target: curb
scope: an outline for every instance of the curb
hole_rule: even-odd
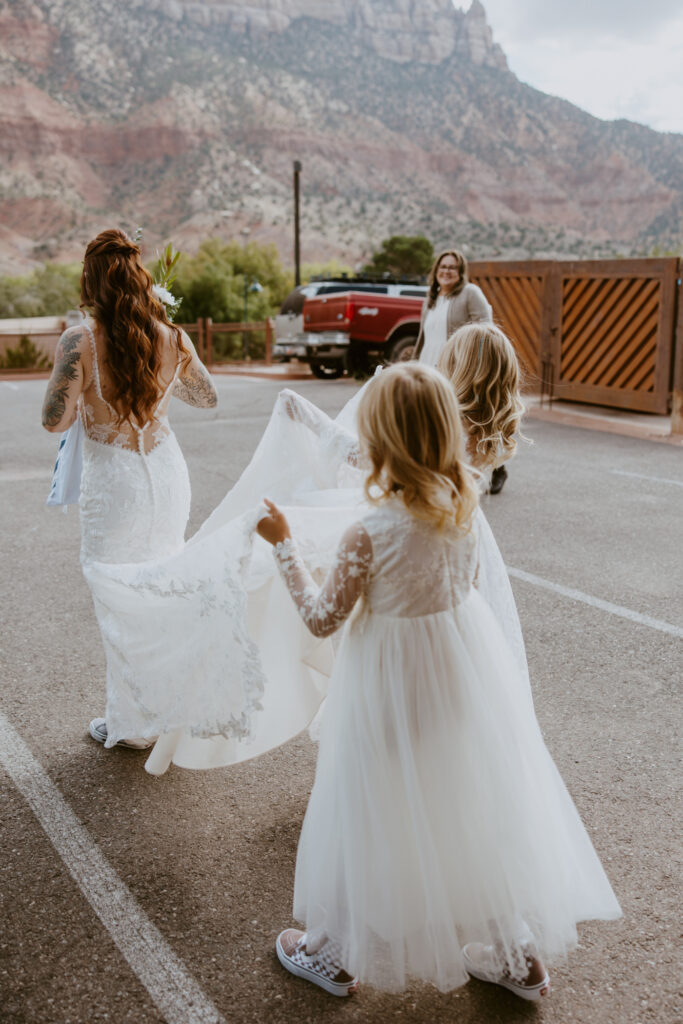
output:
[[[20,371],[8,372],[7,370],[0,372],[0,382],[24,381],[35,380],[48,380],[51,374],[51,370],[37,371]]]
[[[653,425],[646,422],[629,422],[610,418],[608,412],[600,414],[582,413],[531,406],[526,409],[525,418],[534,419],[583,429],[609,433],[677,446],[683,447],[683,436],[653,429]]]
[[[279,381],[294,380],[311,380],[315,379],[314,375],[308,370],[299,369],[281,370],[274,367],[269,368],[263,364],[216,364],[208,367],[210,373],[214,375],[222,375]],[[290,364],[279,364],[285,367]]]

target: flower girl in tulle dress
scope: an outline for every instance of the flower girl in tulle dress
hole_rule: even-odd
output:
[[[361,980],[389,990],[402,990],[410,977],[429,981],[445,992],[466,982],[469,974],[506,986],[525,999],[537,999],[550,989],[542,958],[559,958],[577,943],[576,922],[589,918],[616,919],[621,911],[579,817],[544,744],[530,702],[515,696],[525,687],[509,684],[519,670],[494,615],[476,588],[478,560],[477,491],[465,463],[463,432],[454,393],[441,373],[420,364],[403,364],[384,371],[366,390],[357,413],[360,439],[371,466],[365,487],[371,507],[342,537],[332,569],[321,587],[316,586],[293,542],[285,516],[272,504],[257,528],[274,547],[279,569],[306,625],[319,637],[344,627],[322,723],[316,778],[298,846],[293,913],[307,931],[286,930],[277,938],[277,953],[285,968],[336,995],[348,995]]]
[[[520,394],[520,369],[515,349],[503,331],[494,324],[469,324],[460,328],[451,335],[440,356],[437,367],[451,383],[466,430],[466,450],[468,463],[486,474],[503,465],[515,454],[524,407]]]

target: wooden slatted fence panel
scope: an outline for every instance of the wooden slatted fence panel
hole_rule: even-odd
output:
[[[553,345],[555,375],[554,390],[556,397],[657,413],[667,413],[670,393],[671,346],[673,337],[676,281],[678,260],[652,260],[636,261],[587,261],[557,264],[561,285],[561,303]]]
[[[528,385],[533,388],[537,386],[540,372],[543,304],[544,287],[548,263],[529,261],[522,263],[501,262],[473,263],[470,267],[470,279],[481,288],[492,307],[494,320],[512,341],[524,370]]]

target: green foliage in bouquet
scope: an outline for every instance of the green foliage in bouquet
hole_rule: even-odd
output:
[[[177,278],[177,268],[181,253],[175,249],[170,241],[161,253],[157,252],[157,260],[152,271],[152,276],[155,283],[154,292],[164,305],[169,319],[173,323],[182,302],[182,297],[176,297],[170,289]]]

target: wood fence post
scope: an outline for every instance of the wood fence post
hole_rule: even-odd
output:
[[[540,341],[541,404],[546,394],[551,405],[554,396],[555,378],[555,370],[559,365],[561,343],[560,332],[562,309],[562,293],[560,269],[557,263],[551,262],[544,276],[541,312]]]
[[[265,359],[266,365],[271,365],[272,361],[272,328],[270,319],[267,315],[265,323]]]
[[[673,376],[671,426],[671,434],[683,434],[683,287],[680,282],[680,275],[683,270],[683,262],[678,266],[677,281],[677,293],[678,307],[674,339]]]
[[[205,362],[204,330],[203,319],[198,318],[196,322],[197,338],[197,352],[199,357],[202,362]]]
[[[205,318],[204,325],[205,323],[205,366],[210,366],[213,360],[212,349],[212,318]]]

